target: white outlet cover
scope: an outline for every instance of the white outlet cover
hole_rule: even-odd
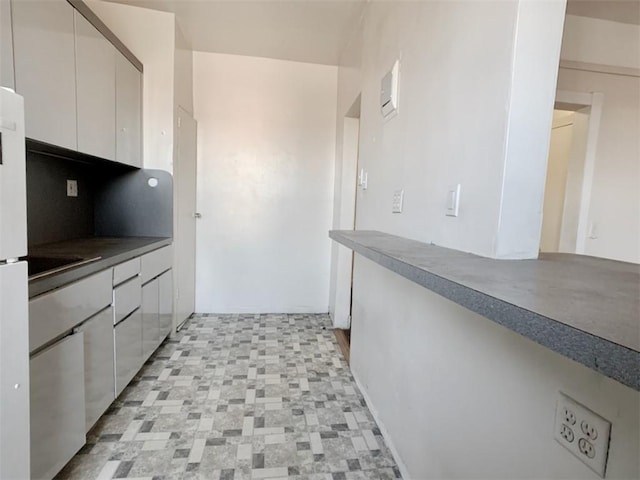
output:
[[[75,180],[67,180],[67,196],[70,197],[78,197],[78,188],[77,181]]]
[[[556,409],[554,436],[556,440],[601,477],[605,477],[611,427],[611,423],[602,417],[563,393],[559,392]],[[570,434],[567,429],[571,430]]]

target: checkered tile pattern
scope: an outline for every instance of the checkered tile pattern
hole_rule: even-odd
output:
[[[400,474],[340,352],[326,315],[270,315],[195,315],[179,334],[162,345],[88,435],[86,445],[58,475],[58,479],[104,479],[119,478],[157,480],[166,479],[238,480],[261,479],[334,480],[388,480],[400,478]]]

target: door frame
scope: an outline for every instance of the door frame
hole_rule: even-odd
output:
[[[181,135],[181,118],[189,117],[195,124],[196,130],[195,144],[196,156],[195,160],[196,180],[196,184],[193,185],[195,200],[195,208],[197,211],[197,198],[196,194],[197,174],[197,121],[193,115],[183,107],[178,105],[175,112],[176,118],[175,156],[174,167],[174,251],[173,299],[174,303],[172,326],[172,334],[178,332],[190,317],[184,318],[178,318],[179,313],[178,308],[181,294],[179,286],[180,275],[182,266],[178,259],[179,251],[178,244],[181,240],[178,228],[180,224],[179,220],[181,197],[179,189],[180,181],[180,176],[182,175],[180,157],[179,159]],[[196,252],[195,245],[197,238],[195,230],[197,225],[194,223],[194,249],[193,254],[195,257]],[[194,257],[194,284],[195,286],[195,272],[196,262]],[[195,288],[193,302],[195,307]],[[194,210],[194,222],[196,218],[196,213]]]
[[[597,152],[597,147],[604,96],[602,92],[592,92],[588,93],[562,90],[558,90],[556,95],[555,108],[574,111],[589,107],[589,118],[583,170],[580,192],[580,205],[577,224],[577,231],[574,252],[578,254],[585,254],[586,242],[588,233],[589,213]]]

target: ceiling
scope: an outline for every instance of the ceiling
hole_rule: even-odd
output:
[[[568,0],[567,5],[567,14],[601,19],[631,24],[640,25],[640,0]]]
[[[323,64],[337,65],[342,51],[349,39],[354,26],[363,13],[367,0],[105,0],[175,13],[178,22],[194,50],[254,56]],[[567,14],[597,18],[640,25],[640,0],[568,0]]]
[[[367,0],[212,0],[106,0],[112,2],[132,5],[175,13],[178,22],[194,50],[272,58],[304,62],[335,65],[339,64],[339,57],[362,13]]]

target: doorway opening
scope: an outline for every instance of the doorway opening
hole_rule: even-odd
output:
[[[583,254],[587,237],[594,234],[593,227],[588,225],[588,216],[595,161],[602,102],[602,94],[558,91],[556,97],[547,168],[540,247],[540,252],[559,252]]]
[[[337,228],[343,230],[354,230],[356,226],[357,196],[357,174],[359,167],[360,96],[359,94],[343,118],[342,153],[342,163],[340,187],[340,202],[338,212]],[[332,318],[336,336],[346,361],[349,362],[351,335],[351,325],[354,257],[353,251],[336,243],[337,257],[335,284],[335,299]]]

